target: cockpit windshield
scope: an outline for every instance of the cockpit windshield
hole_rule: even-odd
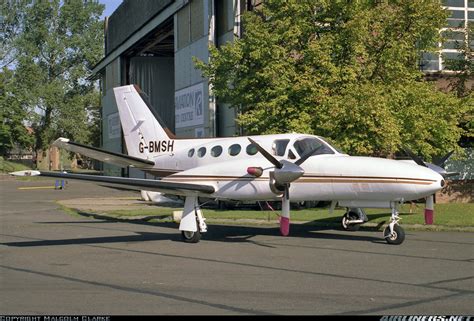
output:
[[[322,137],[327,144],[328,144],[339,153],[344,154],[346,153],[332,140],[326,137]]]
[[[296,150],[300,157],[301,157],[312,151],[313,151],[313,155],[330,154],[334,154],[334,151],[324,142],[314,137],[306,137],[308,138],[303,138],[296,141],[293,145],[294,149]]]

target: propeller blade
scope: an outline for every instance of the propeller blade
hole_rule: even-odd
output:
[[[436,163],[434,164],[440,167],[444,168],[445,163],[451,156],[454,152],[454,150],[453,150],[449,152],[444,156]]]
[[[444,178],[454,176],[460,175],[460,173],[458,172],[447,172],[442,174],[441,174]]]
[[[279,161],[272,155],[269,153],[262,147],[252,139],[250,138],[248,138],[249,141],[256,146],[257,150],[270,162],[277,168],[279,169],[283,167],[283,164]]]
[[[304,162],[310,157],[315,154],[318,150],[322,148],[325,145],[321,145],[304,154],[301,158],[297,160],[294,164],[299,165],[300,165]]]
[[[407,155],[414,160],[417,164],[421,166],[428,167],[428,165],[427,164],[423,162],[423,160],[411,151],[408,147],[404,146],[402,146],[402,148]]]

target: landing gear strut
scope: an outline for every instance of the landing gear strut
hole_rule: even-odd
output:
[[[183,213],[181,220],[179,230],[180,228],[183,241],[187,243],[197,243],[200,241],[202,233],[207,232],[207,226],[201,210],[199,205],[197,197],[193,196],[188,196],[185,201]]]
[[[398,204],[395,204],[392,208],[392,213],[389,225],[385,228],[383,233],[384,237],[388,244],[398,245],[402,243],[404,243],[403,242],[405,238],[405,233],[402,227],[398,223],[400,219],[398,211]]]

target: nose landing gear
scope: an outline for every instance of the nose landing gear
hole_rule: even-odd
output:
[[[398,223],[400,219],[398,211],[397,205],[392,206],[392,213],[389,225],[385,228],[383,233],[384,237],[388,244],[397,245],[402,244],[405,238],[405,233],[403,228]]]

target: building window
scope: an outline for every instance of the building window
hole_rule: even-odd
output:
[[[464,10],[450,10],[452,16],[448,17],[447,22],[448,27],[457,28],[462,28],[464,27],[465,19],[465,14]]]
[[[470,22],[474,22],[474,11],[468,11],[468,21]]]
[[[462,60],[464,59],[464,55],[462,53],[452,52],[445,52],[447,53],[443,53],[443,60]]]
[[[442,0],[442,4],[445,6],[452,7],[464,7],[464,0]]]
[[[439,56],[437,53],[425,52],[422,55],[420,63],[420,69],[424,71],[435,71],[439,70]]]
[[[443,49],[458,49],[462,47],[463,43],[465,40],[465,36],[464,32],[454,31],[446,31],[442,33],[442,35],[444,39],[443,45]]]

